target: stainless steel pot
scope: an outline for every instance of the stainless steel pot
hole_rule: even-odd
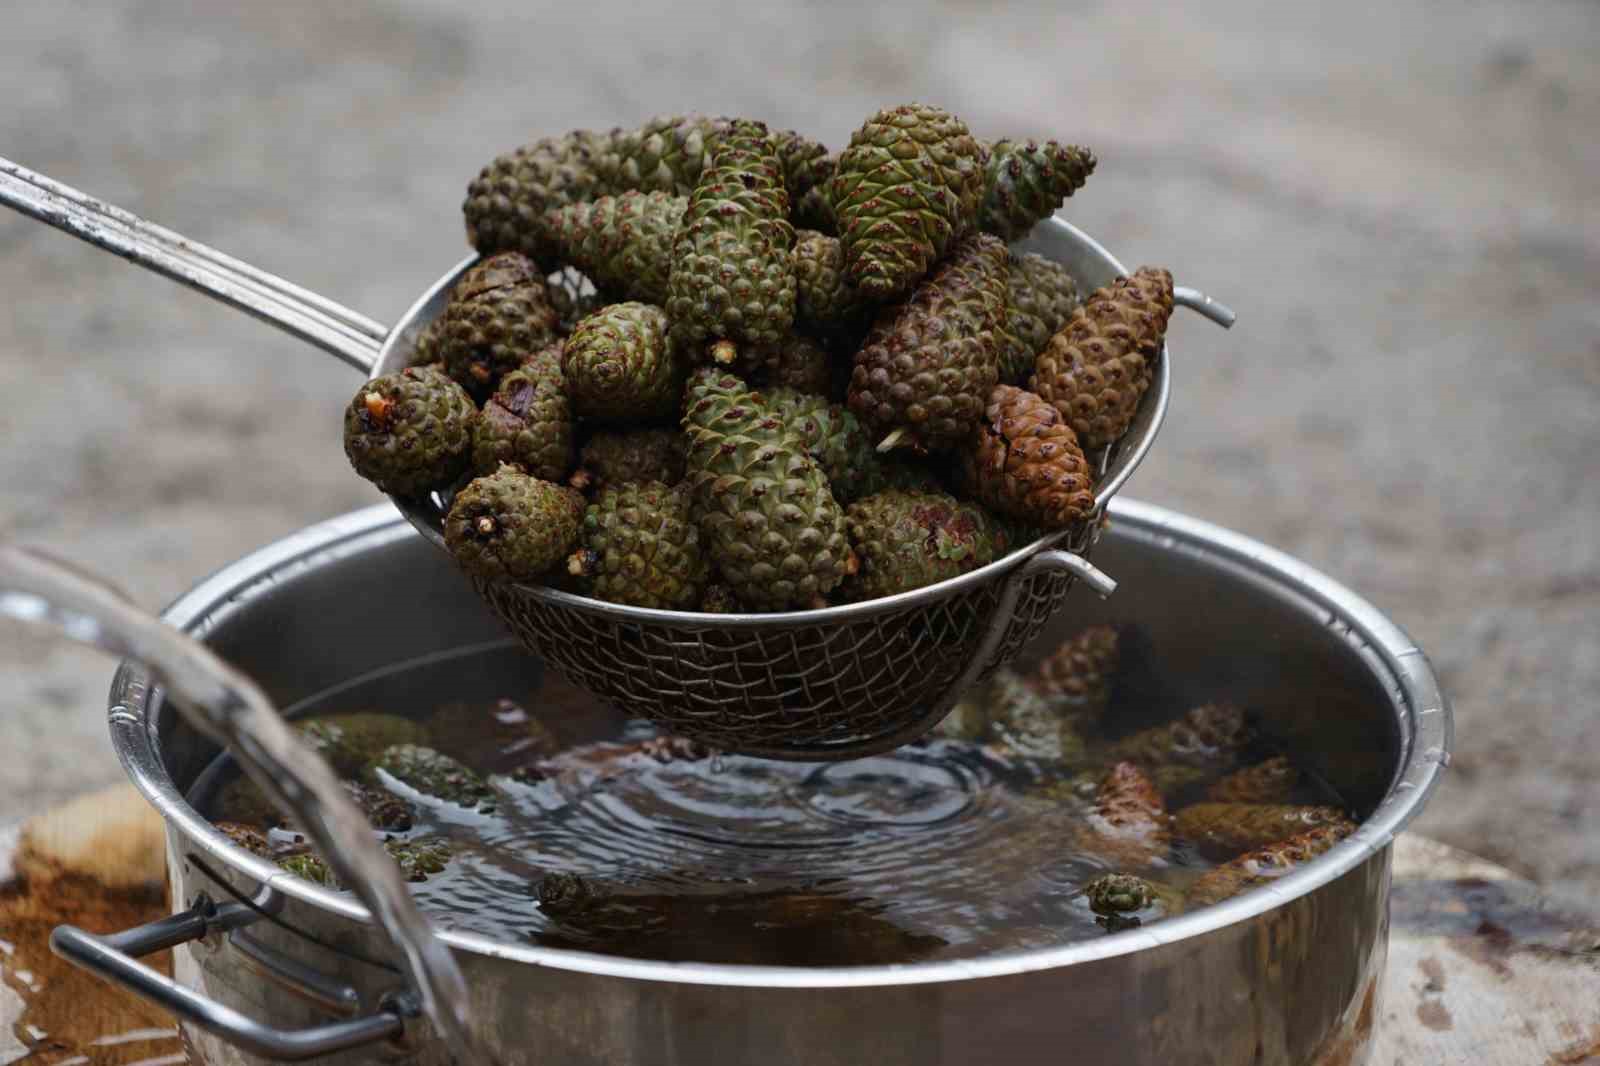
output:
[[[892,1066],[1043,1062],[1305,1065],[1337,1052],[1340,1062],[1363,1062],[1385,953],[1391,839],[1419,810],[1448,760],[1452,718],[1424,654],[1374,607],[1314,570],[1245,537],[1148,505],[1119,500],[1099,549],[1122,581],[1118,595],[1104,604],[1082,599],[1047,628],[1034,652],[1089,621],[1135,621],[1149,632],[1170,675],[1263,709],[1269,725],[1369,816],[1353,837],[1299,872],[1225,903],[1143,928],[1055,949],[895,967],[794,969],[634,961],[444,932],[470,986],[473,1016],[503,1061],[549,1064]],[[366,911],[354,899],[290,877],[215,833],[184,797],[218,749],[158,697],[139,667],[124,665],[113,682],[110,725],[114,746],[134,782],[165,816],[175,915],[157,927],[102,940],[102,973],[131,974],[122,956],[174,945],[184,1034],[205,1063],[254,1063],[318,1053],[365,1023],[371,1043],[329,1056],[328,1062],[448,1062],[449,1053],[423,1024],[404,1025],[392,1002],[404,985]],[[398,663],[508,641],[504,628],[442,558],[386,505],[311,527],[227,567],[175,603],[164,616],[257,680],[281,707]],[[587,714],[596,703],[550,676],[541,714]]]

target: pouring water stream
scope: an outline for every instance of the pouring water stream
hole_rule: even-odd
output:
[[[194,726],[227,748],[274,803],[294,814],[343,883],[351,885],[397,951],[413,992],[445,1043],[470,1062],[492,1064],[494,1060],[472,1033],[465,980],[451,953],[418,908],[400,872],[323,759],[301,741],[254,682],[226,664],[202,644],[137,608],[108,583],[38,552],[0,541],[0,616],[53,629],[75,642],[141,663],[164,688],[166,697]]]

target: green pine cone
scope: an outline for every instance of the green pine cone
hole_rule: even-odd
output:
[[[992,143],[986,168],[979,222],[980,228],[1012,242],[1026,235],[1038,221],[1049,217],[1078,189],[1082,187],[1094,170],[1096,160],[1092,150],[1078,146],[1064,146],[1054,141],[1045,142],[1000,140]]]
[[[849,389],[849,406],[878,433],[891,434],[879,446],[908,447],[915,451],[943,450],[968,444],[998,378],[998,363],[1007,299],[1005,244],[991,235],[977,234],[965,239],[905,303],[883,309],[857,355]]]
[[[586,418],[617,422],[670,418],[677,413],[683,380],[681,361],[668,335],[668,316],[658,307],[638,302],[611,304],[580,322],[565,343],[564,356],[568,392],[577,413]]]
[[[704,167],[708,140],[718,123],[717,119],[697,114],[655,116],[633,131],[613,131],[610,150],[598,164],[605,188],[614,194],[627,191],[660,192],[682,197],[692,191]]]
[[[573,462],[574,419],[565,388],[560,345],[551,345],[502,379],[496,392],[477,413],[473,429],[473,470],[480,475],[493,474],[503,462],[511,464],[542,480],[554,482],[565,478]]]
[[[735,119],[698,114],[656,116],[633,131],[612,131],[609,149],[596,163],[603,191],[615,194],[627,191],[658,191],[688,197],[698,183],[710,158],[711,141]],[[824,146],[790,129],[773,134],[785,186],[793,203],[831,177],[835,161]]]
[[[457,283],[440,318],[436,351],[448,374],[476,397],[488,396],[503,375],[515,369],[556,339],[560,316],[550,298],[545,279],[531,260],[519,253],[502,253],[483,261],[465,273]]]
[[[581,448],[577,471],[571,480],[573,487],[583,491],[626,482],[653,481],[672,487],[683,479],[685,468],[685,438],[677,430],[649,429],[624,432],[596,432]]]
[[[442,369],[442,363],[438,354],[438,346],[442,328],[442,320],[437,317],[425,324],[416,336],[411,354],[406,361],[406,366],[426,366],[436,364]]]
[[[789,202],[773,138],[762,123],[736,120],[713,135],[709,163],[695,188],[674,246],[667,307],[676,333],[697,353],[710,341],[720,340],[755,349],[775,345],[791,330],[795,311],[795,280],[791,254],[795,235],[789,220]]]
[[[686,197],[657,192],[627,192],[567,206],[555,214],[555,241],[564,260],[587,275],[599,289],[617,299],[660,304],[666,303],[674,240],[688,204]]]
[[[481,777],[463,764],[431,748],[414,744],[398,744],[384,750],[369,766],[366,776],[377,784],[384,784],[382,773],[397,780],[424,797],[442,803],[478,809],[482,814],[494,810],[493,793]]]
[[[711,572],[691,510],[690,494],[685,486],[670,487],[655,481],[615,483],[599,491],[586,510],[579,549],[569,558],[569,573],[588,579],[587,588],[597,599],[647,608],[690,611],[697,609]]]
[[[445,842],[434,840],[405,840],[391,839],[384,841],[383,847],[400,868],[403,878],[409,882],[425,882],[429,875],[443,872],[451,857],[451,850]],[[333,889],[344,890],[343,885],[326,862],[320,857],[308,851],[279,860],[280,868],[299,877]]]
[[[1079,303],[1076,283],[1064,266],[1033,253],[1011,256],[1008,262],[1009,298],[1005,344],[1000,363],[1000,384],[1023,387],[1034,371],[1036,357],[1068,320]]]
[[[856,132],[841,156],[828,189],[842,240],[849,281],[869,298],[884,302],[910,291],[963,235],[975,227],[984,183],[984,149],[960,119],[938,108],[916,104],[881,110]]]
[[[541,481],[513,467],[503,466],[495,473],[477,478],[456,495],[443,525],[446,544],[457,563],[470,573],[487,580],[530,581],[561,563],[577,543],[584,504],[583,496],[572,489]]]
[[[579,130],[557,137],[545,138],[495,158],[469,185],[463,209],[469,243],[483,256],[506,251],[519,251],[552,270],[558,258],[548,213],[567,204],[589,199],[605,191],[595,164],[612,149],[613,134]]]
[[[996,527],[988,515],[975,505],[961,502],[943,493],[914,493],[892,490],[859,500],[849,506],[845,514],[849,537],[859,559],[859,572],[846,583],[846,596],[853,600],[867,600],[920,588],[963,574],[994,561]]]
[[[792,257],[796,277],[797,321],[805,328],[826,337],[857,332],[869,318],[872,308],[846,280],[842,247],[838,239],[808,230],[798,233]]]
[[[880,461],[870,436],[855,416],[845,406],[829,403],[827,397],[782,387],[773,387],[762,392],[770,406],[784,421],[788,429],[800,439],[807,453],[821,467],[837,502],[848,503],[862,495],[861,486],[878,475]]]
[[[804,445],[762,395],[751,391],[737,376],[704,367],[691,374],[683,423],[688,439],[688,476],[699,524],[711,560],[746,609],[777,611],[825,606],[825,598],[856,565],[848,544],[843,515],[820,468],[808,457]]]
[[[395,715],[378,713],[356,713],[309,718],[295,723],[295,728],[303,742],[317,751],[340,776],[353,776],[385,749],[397,743],[427,743],[427,732],[424,727],[406,718]]]
[[[466,469],[471,447],[472,428],[477,412],[469,395],[449,376],[428,367],[409,367],[396,373],[382,375],[364,383],[346,408],[344,419],[344,449],[354,471],[388,494],[416,495],[448,486]]]

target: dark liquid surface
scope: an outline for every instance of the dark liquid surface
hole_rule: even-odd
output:
[[[492,814],[434,801],[387,777],[383,784],[417,805],[415,826],[402,839],[444,839],[453,853],[447,868],[412,887],[423,908],[444,926],[502,939],[651,959],[792,966],[847,966],[962,958],[1059,945],[1104,934],[1081,892],[1086,882],[1117,867],[1073,845],[1087,806],[1070,781],[1073,767],[1006,757],[973,742],[939,739],[920,742],[879,757],[832,764],[797,764],[699,752],[664,740],[653,727],[602,711],[512,647],[406,667],[323,695],[290,710],[295,717],[377,710],[413,718],[431,727],[431,743],[489,778],[496,795]],[[539,905],[537,886],[549,874],[577,874],[596,890],[599,900],[573,913]],[[1180,890],[1212,864],[1182,846],[1142,875]],[[192,798],[207,813],[210,793],[237,773],[225,757],[197,783]],[[559,752],[539,758],[529,738],[529,717],[549,726]]]

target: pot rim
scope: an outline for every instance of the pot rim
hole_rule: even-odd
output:
[[[635,960],[587,952],[510,943],[479,934],[441,929],[438,934],[454,949],[555,969],[638,980],[769,988],[829,988],[919,984],[1013,975],[1107,959],[1200,936],[1258,916],[1334,880],[1382,852],[1423,807],[1449,763],[1453,737],[1453,714],[1426,656],[1405,631],[1348,588],[1295,558],[1228,529],[1122,496],[1109,507],[1114,535],[1132,537],[1165,549],[1199,555],[1319,617],[1364,658],[1391,694],[1400,732],[1400,760],[1383,800],[1352,836],[1297,871],[1224,902],[1148,926],[1058,947],[991,954],[980,958],[894,965],[807,968]],[[163,765],[150,710],[152,683],[140,664],[123,661],[112,682],[109,723],[113,747],[131,782],[179,833],[211,857],[288,896],[360,923],[371,924],[371,914],[352,895],[337,893],[294,876],[234,845],[186,802]],[[202,641],[220,621],[249,602],[251,589],[274,585],[283,573],[311,569],[415,533],[402,515],[385,502],[304,528],[226,565],[173,602],[161,617]]]

